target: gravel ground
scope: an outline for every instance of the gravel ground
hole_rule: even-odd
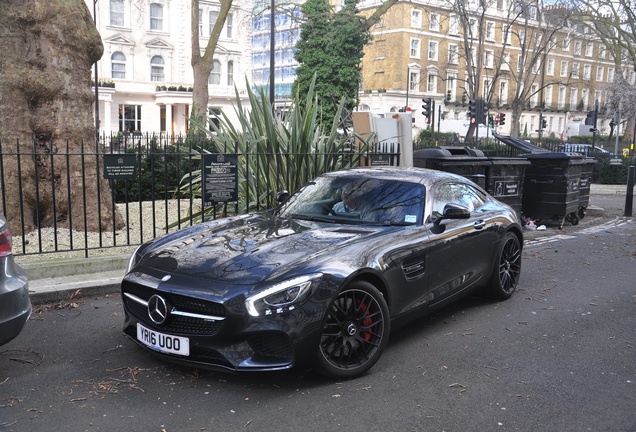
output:
[[[72,231],[62,228],[45,228],[28,233],[23,240],[22,236],[13,235],[13,250],[18,262],[38,260],[50,260],[66,258],[79,258],[85,256],[84,247],[91,249],[88,256],[103,255],[111,255],[121,253],[127,254],[132,252],[137,245],[168,232],[177,231],[177,226],[166,231],[166,226],[190,215],[190,200],[170,200],[153,202],[146,202],[129,204],[127,210],[124,204],[117,204],[118,211],[128,222],[120,231],[99,233],[95,232]],[[196,213],[201,209],[200,203],[194,203],[192,211]],[[71,251],[71,240],[73,249],[81,248],[82,250]],[[186,221],[181,227],[188,226]],[[54,252],[60,250],[66,252]]]

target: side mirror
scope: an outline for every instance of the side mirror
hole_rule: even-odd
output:
[[[434,223],[435,226],[439,226],[443,219],[466,219],[470,218],[470,210],[466,207],[458,204],[454,204],[446,204],[444,207],[442,216],[436,219]]]
[[[286,190],[282,190],[277,193],[275,197],[275,201],[279,203],[282,203],[287,200],[290,196],[289,192]]]

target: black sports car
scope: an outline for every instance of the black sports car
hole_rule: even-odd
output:
[[[273,210],[202,223],[145,243],[133,255],[121,288],[125,313],[124,333],[145,348],[170,361],[201,367],[234,371],[262,371],[286,369],[302,362],[312,362],[325,374],[339,378],[355,377],[373,367],[386,347],[392,325],[416,318],[477,288],[501,300],[511,296],[517,285],[521,269],[522,231],[517,214],[462,176],[425,169],[362,168],[323,174],[291,196],[279,194],[281,204]]]

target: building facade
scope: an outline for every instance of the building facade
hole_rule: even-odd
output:
[[[510,21],[510,16],[519,16],[514,3],[505,0],[491,1],[483,16],[462,20],[447,2],[440,1],[426,2],[415,0],[395,3],[372,30],[373,38],[365,50],[360,109],[383,112],[397,111],[407,106],[414,114],[416,128],[428,127],[421,113],[422,98],[432,98],[436,103],[435,113],[436,129],[445,122],[462,120],[469,124],[467,83],[471,78],[467,72],[470,67],[481,67],[480,93],[473,97],[486,99],[490,105],[490,113],[494,118],[502,112],[506,117],[506,125],[496,127],[498,133],[508,134],[512,121],[518,121],[521,135],[538,136],[540,118],[545,122],[541,134],[565,138],[573,135],[590,134],[590,127],[583,124],[588,111],[593,109],[597,100],[602,110],[607,100],[606,85],[614,80],[614,63],[604,46],[582,26],[565,26],[551,34],[545,31],[550,39],[542,44],[544,55],[529,67],[527,60],[536,50],[528,49],[526,37],[534,30],[537,44],[541,42],[536,31],[542,24],[537,10],[529,9],[530,17],[526,20]],[[511,110],[517,87],[526,85],[530,87],[520,119],[512,119]],[[367,0],[358,5],[364,14],[369,15],[381,4],[376,0]],[[598,129],[607,133],[609,120],[599,120]],[[519,81],[519,70],[528,66],[525,76],[531,79]],[[467,47],[473,50],[471,66],[466,60]],[[480,45],[471,43],[481,39]],[[468,31],[473,37],[465,37]],[[629,78],[634,82],[633,72]]]
[[[104,44],[104,54],[97,64],[99,108],[99,133],[107,135],[134,133],[162,133],[173,135],[187,133],[192,97],[193,72],[191,64],[191,0],[101,0],[96,2],[85,0],[89,10],[95,11],[96,25]],[[241,98],[247,99],[245,76],[251,72],[251,49],[250,24],[251,18],[242,2],[236,2],[228,16],[214,55],[214,67],[209,79],[209,111],[211,119],[222,113],[234,119],[235,85]],[[219,3],[201,0],[198,28],[202,50],[206,46],[213,26],[218,16]]]

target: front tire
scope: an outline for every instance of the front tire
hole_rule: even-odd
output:
[[[318,349],[318,367],[322,373],[337,379],[348,379],[359,375],[367,371],[377,362],[387,345],[390,331],[390,320],[388,306],[382,294],[372,284],[362,281],[356,281],[343,289],[335,298],[328,309],[323,322],[322,331]]]
[[[513,233],[509,232],[504,235],[502,241],[502,245],[499,251],[493,272],[488,284],[486,292],[490,297],[502,300],[509,299],[516,289],[519,279],[521,267],[521,255],[522,249],[518,237]]]

